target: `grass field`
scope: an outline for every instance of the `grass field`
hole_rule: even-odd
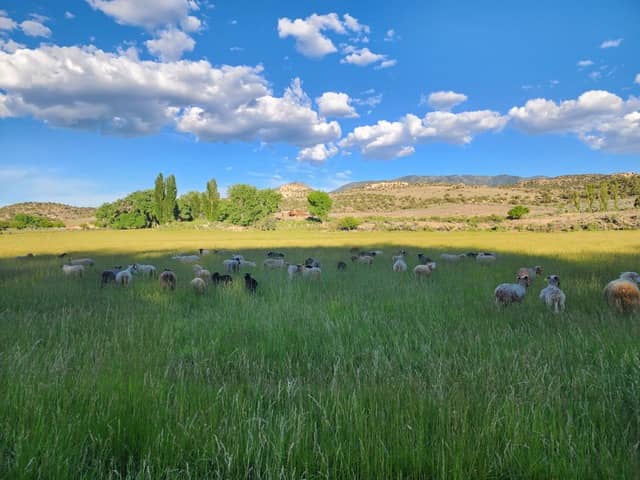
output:
[[[614,315],[603,302],[602,287],[622,271],[640,269],[640,232],[591,232],[564,234],[490,233],[371,233],[141,231],[26,233],[0,235],[0,478],[459,478],[640,478],[640,315]],[[311,255],[323,261],[323,278],[320,282],[287,281],[285,272],[254,271],[260,285],[256,296],[246,295],[239,278],[231,288],[211,289],[201,298],[187,288],[191,268],[170,260],[170,253],[199,248],[230,248],[261,263],[267,249],[282,249],[293,262]],[[549,313],[537,298],[544,281],[537,279],[524,303],[501,311],[494,306],[491,295],[496,284],[514,279],[516,268],[538,264],[562,277],[568,308],[562,316]],[[442,264],[427,281],[391,272],[391,253],[402,245],[414,254],[475,250],[497,251],[502,255],[496,265]],[[136,279],[130,288],[99,288],[100,268],[134,261],[177,269],[178,290],[161,292],[156,281]],[[83,279],[62,278],[57,252],[96,258],[98,266]],[[336,272],[335,262],[348,258],[350,246],[377,246],[386,252],[372,267],[350,264],[346,273]],[[216,271],[223,257],[211,255],[200,264]],[[21,262],[12,258],[31,251],[37,257]]]

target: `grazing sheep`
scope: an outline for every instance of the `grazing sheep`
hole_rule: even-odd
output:
[[[62,272],[67,276],[77,276],[82,277],[84,274],[85,269],[83,265],[63,265],[62,268]]]
[[[67,256],[69,254],[65,252],[62,253],[57,255],[58,258],[62,258]]]
[[[160,285],[162,289],[168,288],[171,290],[175,290],[177,282],[177,277],[175,273],[168,269],[166,269],[160,274],[159,279]]]
[[[339,271],[346,271],[347,267],[347,264],[343,261],[339,261],[337,265],[338,272]]]
[[[355,256],[355,255],[351,257],[352,262],[354,262],[362,264],[372,265],[373,263],[374,258],[373,256],[365,255],[359,255]]]
[[[200,256],[198,255],[177,255],[173,257],[172,258],[172,259],[177,260],[183,263],[191,263],[196,262],[200,260]]]
[[[212,253],[210,250],[201,248],[198,251],[200,256],[208,255]]]
[[[28,254],[16,257],[17,260],[26,260],[34,258],[34,254],[32,253],[28,253]]]
[[[317,280],[321,278],[321,268],[319,267],[309,266],[305,266],[302,270],[302,277],[305,278],[310,279]]]
[[[636,272],[624,272],[621,277],[608,283],[604,290],[605,298],[609,306],[622,313],[634,312],[640,310],[640,289],[637,282],[633,280],[638,274],[632,275]]]
[[[394,261],[393,266],[393,271],[396,272],[405,272],[408,268],[406,263],[404,260],[404,256],[401,255]]]
[[[256,263],[252,261],[244,260],[240,260],[240,267],[256,267]]]
[[[559,313],[564,310],[565,306],[566,296],[560,288],[560,278],[556,275],[551,275],[546,277],[548,286],[541,290],[539,297],[541,301],[554,311],[554,313]]]
[[[123,268],[120,266],[114,266],[114,268],[113,269],[105,270],[101,273],[101,287],[109,283],[115,283],[117,273]]]
[[[129,265],[126,269],[119,271],[116,275],[115,280],[117,284],[124,286],[128,286],[133,280],[133,276],[137,271],[137,267],[134,263],[133,265]]]
[[[212,283],[216,285],[221,284],[228,284],[233,282],[233,278],[229,275],[221,275],[217,272],[214,272],[211,277],[211,279]]]
[[[522,302],[526,294],[527,289],[529,285],[529,278],[527,274],[517,275],[517,283],[513,284],[508,284],[506,283],[498,285],[494,291],[494,294],[496,305],[501,306],[506,306],[515,302]]]
[[[440,259],[447,262],[458,262],[466,258],[466,254],[452,254],[444,253],[440,255]]]
[[[620,276],[619,278],[625,280],[631,281],[637,284],[640,284],[640,274],[636,272],[623,272]]]
[[[416,256],[418,256],[419,262],[422,265],[428,265],[426,264],[432,263],[433,260],[429,257],[426,256],[422,253],[420,253]]]
[[[285,256],[285,254],[281,252],[274,251],[270,251],[267,253],[267,257],[272,258],[284,258]]]
[[[258,284],[257,280],[253,278],[252,278],[250,273],[245,273],[244,279],[245,281],[245,287],[249,292],[253,294],[256,292]]]
[[[434,263],[430,263],[426,264],[420,264],[415,267],[414,268],[414,275],[417,277],[429,277],[431,274],[433,270],[432,269],[432,264]]]
[[[238,273],[240,269],[240,260],[233,259],[223,260],[223,264],[227,273]]]
[[[69,265],[73,265],[94,266],[95,262],[93,259],[87,258],[83,258],[79,259],[74,259],[70,260]]]
[[[383,251],[379,250],[372,250],[368,251],[362,251],[358,253],[358,255],[363,256],[368,256],[375,257],[383,254]]]
[[[301,274],[304,268],[302,264],[287,264],[287,270],[289,278],[290,279],[295,278],[293,277]]]
[[[238,254],[234,254],[231,258],[233,260],[235,260],[241,262],[245,260],[244,256]]]
[[[393,256],[392,258],[392,262],[396,263],[395,262],[400,259],[404,260],[404,258],[409,254],[405,251],[407,250],[400,250],[398,254]]]
[[[199,277],[195,277],[197,278],[192,279],[190,283],[191,286],[194,291],[198,294],[204,294],[206,290],[207,285],[205,280]]]
[[[321,265],[319,261],[311,257],[310,257],[306,259],[305,258],[304,265],[306,267],[310,267],[321,268]]]
[[[208,283],[210,281],[211,277],[211,273],[209,270],[205,269],[201,269],[196,273],[196,277],[199,278],[203,279],[204,281]]]
[[[284,268],[285,265],[284,258],[280,257],[281,258],[271,258],[265,259],[263,263],[263,267],[268,270],[279,269]]]
[[[496,255],[495,254],[487,253],[478,253],[475,257],[477,262],[483,264],[489,264],[494,263],[497,259]]]
[[[530,282],[533,282],[537,276],[537,275],[541,275],[543,272],[543,267],[539,266],[529,267],[531,268],[524,267],[519,269],[517,273],[518,275],[523,274],[525,273],[529,275]]]
[[[157,275],[157,271],[155,266],[154,265],[146,264],[136,264],[137,273],[139,273],[144,277],[151,278],[155,278]]]

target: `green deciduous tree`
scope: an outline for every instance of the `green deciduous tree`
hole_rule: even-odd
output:
[[[207,182],[206,188],[206,192],[204,194],[204,200],[202,209],[204,214],[206,218],[212,221],[216,220],[219,214],[220,198],[219,192],[218,191],[216,179],[212,179]]]
[[[573,205],[577,212],[581,212],[581,200],[578,191],[574,190],[572,196]]]
[[[313,191],[307,196],[308,207],[311,214],[312,215],[321,219],[326,220],[331,209],[333,204],[333,202],[329,195],[325,192],[319,191]]]
[[[192,221],[198,218],[202,215],[201,205],[203,196],[200,192],[192,191],[179,197],[177,203],[178,203],[179,215],[180,220],[185,221]]]
[[[595,193],[595,189],[594,185],[590,184],[586,184],[586,193],[588,204],[589,211],[592,212],[594,211],[596,194]]]
[[[154,212],[155,220],[158,224],[163,223],[165,218],[164,211],[165,192],[165,188],[164,179],[162,173],[159,173],[155,181],[153,196],[154,206]]]
[[[153,190],[135,191],[124,198],[111,203],[105,203],[96,210],[96,225],[103,227],[107,227],[119,229],[135,229],[151,227],[156,221],[155,216],[156,211],[155,199]]]
[[[509,219],[519,219],[521,218],[525,215],[529,213],[529,209],[527,207],[520,205],[518,205],[509,210],[507,214]]]
[[[163,209],[165,223],[176,220],[178,216],[177,195],[177,189],[176,180],[174,175],[169,175],[165,181],[165,196]]]
[[[609,188],[607,182],[603,182],[600,184],[599,201],[599,211],[608,211],[609,195]]]
[[[229,188],[227,199],[220,204],[220,219],[238,225],[247,226],[254,225],[263,219],[271,215],[277,211],[282,197],[278,192],[269,189],[263,190],[259,190],[252,186],[243,184],[238,184]]]

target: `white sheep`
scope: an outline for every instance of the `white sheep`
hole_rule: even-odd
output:
[[[190,283],[191,286],[196,293],[200,294],[204,294],[207,286],[206,281],[199,277],[195,277],[197,278],[192,279]]]
[[[312,279],[316,279],[314,280],[320,279],[321,275],[321,268],[319,267],[311,267],[307,266],[302,268],[302,277],[305,278]]]
[[[227,259],[222,262],[226,272],[229,273],[235,273],[239,272],[240,266],[240,262],[239,260],[231,259]]]
[[[240,267],[256,267],[256,263],[252,261],[245,260],[243,259],[244,260],[239,260]]]
[[[147,264],[136,264],[136,269],[138,274],[139,272],[143,277],[154,278],[157,276],[157,271],[155,266]]]
[[[135,264],[133,265],[129,265],[126,269],[122,270],[117,273],[115,278],[116,284],[119,284],[123,286],[127,286],[132,283],[133,279],[133,274],[137,272],[137,268]]]
[[[404,256],[400,255],[399,258],[396,259],[393,264],[393,271],[396,272],[404,272],[406,271],[408,267],[405,261],[404,260]]]
[[[208,284],[211,280],[211,273],[209,270],[205,269],[201,269],[197,272],[196,273],[196,277],[203,279]]]
[[[278,269],[282,269],[285,265],[284,258],[266,258],[263,263],[263,267],[268,270]]]
[[[374,260],[374,257],[369,255],[355,255],[351,257],[352,262],[354,262],[362,264],[372,265]]]
[[[558,313],[564,310],[565,306],[566,296],[560,288],[560,278],[556,275],[551,275],[546,277],[548,286],[541,290],[539,297],[541,301],[554,311],[554,313]]]
[[[413,271],[415,276],[418,277],[429,277],[435,268],[435,264],[434,262],[430,262],[426,264],[420,264],[415,267],[414,267]]]
[[[183,263],[191,263],[196,262],[200,260],[200,256],[198,255],[177,255],[173,257],[172,258],[172,259],[177,260]]]
[[[506,283],[498,285],[494,291],[495,304],[505,306],[515,302],[522,302],[526,294],[527,289],[529,285],[529,278],[527,274],[517,275],[517,283],[511,284]]]
[[[299,275],[302,274],[303,269],[303,265],[299,264],[298,265],[292,264],[287,264],[287,270],[289,278],[289,279],[293,279],[294,277]]]
[[[458,262],[466,258],[466,254],[454,254],[444,253],[440,255],[441,260],[448,262]]]
[[[475,257],[477,262],[480,263],[485,264],[489,264],[493,263],[497,260],[497,256],[495,254],[487,253],[478,253],[476,257]]]
[[[537,276],[543,273],[543,267],[539,266],[536,266],[532,267],[523,267],[519,269],[517,273],[518,275],[523,274],[527,274],[529,277],[530,282],[533,282]]]
[[[62,272],[67,276],[77,276],[82,277],[84,274],[85,269],[83,265],[62,265]]]
[[[233,260],[235,260],[240,261],[240,262],[245,260],[244,256],[238,254],[234,254],[231,258]]]
[[[72,265],[93,266],[94,266],[95,262],[93,259],[89,258],[82,258],[78,259],[74,259],[70,260],[69,264]]]
[[[636,280],[640,280],[640,275],[634,272],[624,272],[619,278],[608,283],[604,290],[605,298],[609,306],[620,312],[634,312],[640,310],[640,289]]]

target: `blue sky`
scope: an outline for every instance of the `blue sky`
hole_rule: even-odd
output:
[[[586,1],[447,1],[383,2],[313,1],[209,2],[202,0],[155,0],[153,9],[143,0],[0,0],[0,204],[34,200],[96,205],[137,189],[150,188],[157,172],[175,173],[180,192],[203,188],[207,179],[215,177],[222,188],[241,182],[269,188],[291,181],[302,181],[321,189],[332,189],[349,181],[390,178],[411,174],[475,174],[556,175],[571,173],[639,171],[640,155],[640,3],[634,0]]]

